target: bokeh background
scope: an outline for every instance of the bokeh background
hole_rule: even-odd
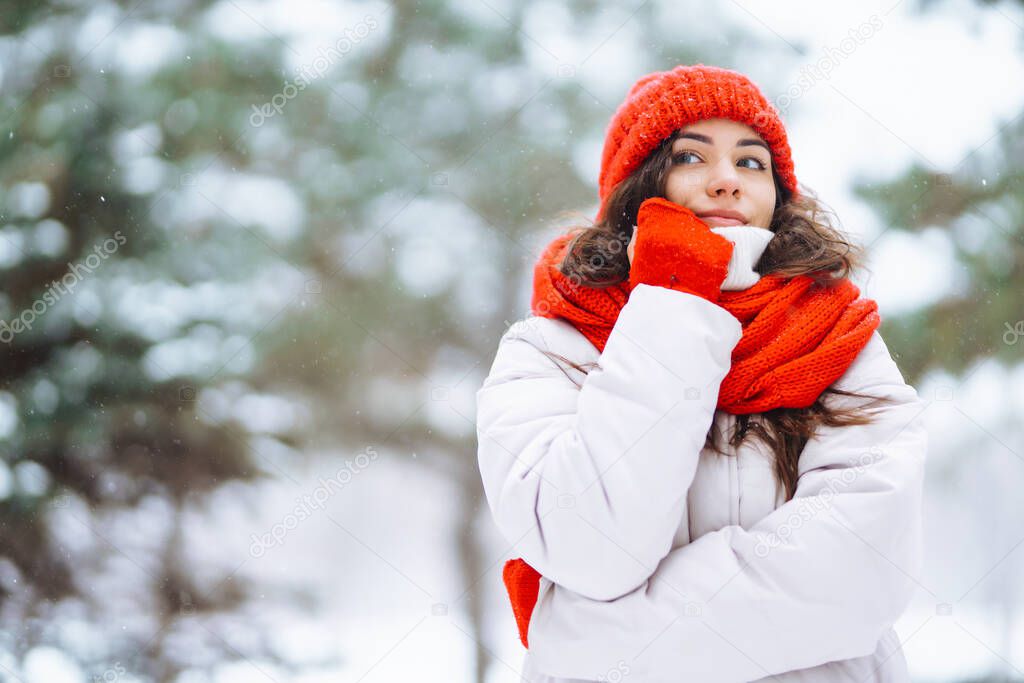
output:
[[[956,0],[817,3],[543,0],[402,0],[371,2],[141,0],[137,2],[0,2],[0,680],[29,682],[112,681],[420,681],[515,682],[523,655],[499,575],[514,550],[492,525],[475,462],[474,396],[505,328],[528,313],[529,273],[542,246],[566,224],[594,214],[601,144],[608,119],[637,76],[683,63],[703,62],[738,69],[757,81],[788,123],[798,177],[834,210],[845,232],[869,248],[870,267],[855,280],[882,307],[884,337],[904,374],[926,400],[931,442],[926,506],[927,568],[912,605],[897,625],[915,681],[1024,681],[1024,438],[1024,244],[1024,122],[1024,3]]]

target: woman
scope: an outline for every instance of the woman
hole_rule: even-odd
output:
[[[700,64],[647,74],[634,85],[608,126],[599,179],[601,204],[595,225],[557,236],[535,265],[532,314],[503,335],[489,374],[477,395],[479,463],[488,504],[499,528],[520,556],[506,563],[504,577],[526,654],[523,680],[539,683],[581,680],[692,681],[908,681],[906,664],[892,625],[910,601],[921,565],[921,500],[927,438],[919,416],[924,404],[903,378],[879,335],[877,306],[848,279],[857,251],[827,222],[817,200],[798,189],[784,124],[754,83],[737,72]]]

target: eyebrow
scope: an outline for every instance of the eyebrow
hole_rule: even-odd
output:
[[[762,147],[770,153],[770,149],[764,141],[754,138],[746,138],[738,141],[736,147],[751,146],[758,146]],[[713,144],[713,140],[708,136],[697,133],[687,132],[679,135],[677,139],[690,138],[706,144]]]

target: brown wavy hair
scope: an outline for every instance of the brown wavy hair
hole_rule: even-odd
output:
[[[814,193],[801,185],[799,197],[794,197],[779,181],[773,167],[776,201],[769,229],[775,234],[755,266],[755,271],[762,275],[775,274],[789,277],[806,275],[812,278],[816,287],[832,287],[863,266],[864,248],[852,243],[834,226],[828,211]],[[570,228],[576,234],[559,269],[574,285],[599,288],[616,285],[628,279],[630,268],[626,247],[631,239],[639,207],[649,197],[664,197],[667,177],[672,167],[672,142],[680,135],[678,131],[663,141],[631,175],[618,184],[608,196],[604,215],[598,223]],[[752,415],[737,415],[733,434],[727,438],[730,446],[737,447],[752,434],[760,438],[774,454],[774,470],[777,481],[784,486],[786,501],[794,496],[799,475],[798,464],[803,447],[820,426],[846,426],[869,424],[875,416],[867,410],[890,399],[827,387],[811,406],[804,408],[779,408]],[[825,404],[827,394],[870,399],[869,403],[843,409]],[[598,364],[578,364],[556,353],[539,348],[542,353],[585,374]],[[722,455],[729,455],[719,446],[719,434],[713,422],[705,441],[705,446]]]

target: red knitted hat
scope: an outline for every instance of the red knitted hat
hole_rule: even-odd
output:
[[[714,118],[727,118],[750,126],[765,140],[771,151],[774,169],[782,185],[795,197],[799,194],[786,132],[777,110],[764,96],[757,86],[745,76],[732,70],[698,63],[694,65],[680,65],[670,70],[650,73],[636,81],[610,121],[606,134],[599,179],[599,195],[601,203],[598,219],[603,215],[605,200],[617,184],[629,176],[661,142],[679,128],[699,120]]]

